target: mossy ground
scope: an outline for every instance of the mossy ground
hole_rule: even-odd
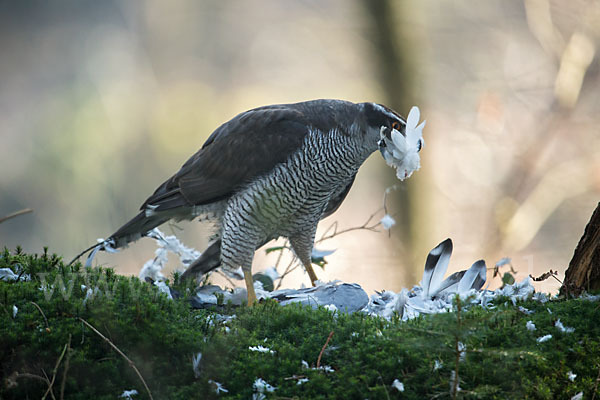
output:
[[[359,313],[349,315],[294,305],[282,307],[272,301],[252,307],[222,307],[218,310],[192,310],[185,295],[177,300],[170,300],[156,288],[135,278],[119,276],[110,269],[85,269],[78,265],[67,268],[58,256],[45,253],[39,256],[6,251],[0,253],[0,268],[9,268],[31,275],[32,281],[0,282],[0,399],[35,399],[43,397],[53,379],[52,389],[46,398],[85,399],[116,399],[126,390],[135,389],[140,393],[132,398],[148,398],[148,394],[136,372],[122,356],[81,320],[92,325],[132,360],[147,384],[154,399],[252,398],[254,381],[260,377],[277,389],[266,398],[411,399],[452,398],[452,375],[458,371],[460,391],[455,394],[457,398],[538,399],[569,398],[582,390],[588,399],[595,392],[600,365],[600,308],[598,303],[579,299],[554,301],[543,304],[531,301],[518,304],[534,312],[529,316],[509,302],[499,301],[490,309],[460,305],[460,311],[423,317],[408,322],[388,321]],[[321,357],[320,365],[332,367],[332,372],[302,367],[303,359],[313,368],[331,331],[332,336]],[[572,333],[561,333],[553,324],[557,319],[576,330]],[[192,357],[202,352],[198,378],[192,368]],[[213,381],[221,383],[229,392],[217,394]],[[260,345],[275,353],[250,351],[249,347]],[[525,325],[529,319],[535,323],[537,330],[528,332]],[[552,333],[552,339],[539,344],[536,338]],[[391,385],[397,379],[404,384],[404,393]],[[86,298],[87,288],[97,288],[96,295]],[[459,349],[463,344],[467,347],[464,356]],[[568,377],[569,372],[577,375],[573,382]],[[224,322],[223,315],[236,315]],[[183,293],[189,293],[185,287],[177,287]],[[19,310],[13,318],[13,304]]]

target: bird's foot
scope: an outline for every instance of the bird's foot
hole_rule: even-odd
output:
[[[254,287],[254,284],[252,274],[250,270],[243,269],[247,290],[248,300],[247,306],[251,306],[257,303],[257,299]]]

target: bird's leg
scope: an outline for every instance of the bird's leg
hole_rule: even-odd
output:
[[[314,232],[313,235],[308,235],[297,237],[289,237],[290,244],[293,250],[296,255],[300,260],[307,272],[313,286],[316,286],[317,277],[312,266],[311,256],[314,239]]]
[[[243,269],[244,276],[246,284],[247,289],[248,301],[247,303],[249,307],[250,306],[254,305],[257,301],[252,274],[250,270]]]
[[[251,269],[256,246],[260,239],[259,233],[256,227],[251,224],[240,224],[240,221],[248,220],[247,209],[239,204],[240,198],[234,196],[234,200],[230,201],[224,214],[222,224],[220,257],[222,266],[234,270],[241,266],[243,272],[246,285],[248,301],[247,305],[251,306],[257,301]]]
[[[308,274],[310,279],[313,286],[316,286],[316,282],[318,279],[315,272],[314,271],[311,260],[309,258],[308,262],[303,261],[301,260]]]

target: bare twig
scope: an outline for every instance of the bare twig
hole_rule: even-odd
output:
[[[70,360],[72,352],[71,345],[70,347],[72,337],[70,333],[69,335],[69,339],[67,345],[68,345],[66,355],[65,363],[60,389],[60,400],[64,400],[64,392],[66,383],[67,375],[68,370],[70,365]]]
[[[549,271],[544,273],[538,277],[535,277],[530,274],[529,277],[533,280],[537,282],[543,281],[551,277],[558,281],[558,282],[562,284],[562,280],[561,282],[556,276],[558,273],[558,271],[553,271],[551,268]]]
[[[279,289],[282,283],[284,278],[290,273],[296,269],[296,268],[300,265],[296,263],[297,259],[298,258],[294,256],[287,266],[285,270],[282,274],[279,279],[279,281],[276,287],[276,290]]]
[[[33,209],[29,208],[25,208],[25,209],[20,210],[0,218],[0,223],[4,222],[8,220],[16,217],[22,215],[33,212]]]
[[[319,239],[314,242],[317,244],[345,233],[358,230],[366,230],[376,232],[378,232],[377,227],[381,225],[381,222],[372,222],[376,215],[383,210],[387,210],[385,202],[386,204],[387,189],[384,195],[383,206],[370,215],[366,221],[361,226],[338,230],[338,221],[334,221],[331,225],[328,226]],[[297,257],[294,257],[287,266],[281,275],[275,290],[278,290],[282,284],[283,280],[287,275],[295,270],[301,264],[296,264]],[[276,262],[275,267],[277,269],[281,261],[283,255],[283,251],[281,251]],[[287,249],[288,242],[286,241],[282,249]]]
[[[143,377],[132,360],[127,357],[119,348],[106,337],[101,333],[98,330],[85,320],[80,317],[78,319],[103,339],[119,354],[127,361],[129,365],[136,373],[140,379],[144,386],[147,392],[150,399],[153,400],[153,397],[148,386],[145,381]]]
[[[371,214],[363,225],[356,227],[349,228],[338,231],[337,229],[338,225],[337,220],[329,226],[323,234],[320,239],[315,242],[319,243],[332,238],[339,235],[352,231],[359,230],[367,230],[376,232],[379,230],[375,229],[382,223],[380,222],[374,223],[371,225],[369,225],[376,214],[380,212],[384,208],[379,208],[375,213]],[[333,233],[328,234],[331,230]]]
[[[306,375],[292,375],[294,376],[284,378],[285,381],[292,380],[297,380],[306,378]]]
[[[48,321],[43,311],[40,306],[36,303],[32,301],[30,301],[39,311],[43,317],[46,325],[46,328],[47,332],[50,332],[50,329]]]
[[[380,374],[378,370],[377,372],[379,379],[381,382],[386,394],[386,398],[389,400],[390,400],[389,392],[388,391],[384,380],[381,374]]]
[[[18,373],[14,374],[14,380],[21,378],[29,378],[39,380],[44,382],[49,385],[50,383],[48,379],[44,377],[37,375],[29,373]]]
[[[232,287],[236,287],[236,285],[231,279],[231,278],[221,271],[219,270],[214,271],[226,279]]]
[[[334,333],[334,331],[331,331],[329,334],[327,339],[320,352],[317,361],[316,366],[317,370],[320,366],[321,359],[325,349],[327,349],[326,348]]]
[[[286,239],[283,246],[282,250],[280,251],[277,259],[275,265],[275,269],[277,269],[282,259],[283,255],[283,249],[288,247],[289,240],[287,239]]]
[[[52,378],[48,385],[48,388],[44,395],[43,394],[42,400],[45,400],[48,394],[50,394],[52,398],[52,399],[56,400],[52,390],[56,377],[57,372],[61,362],[68,348],[70,348],[71,336],[70,334],[69,336],[68,343],[64,346],[62,351],[57,361],[53,370]]]

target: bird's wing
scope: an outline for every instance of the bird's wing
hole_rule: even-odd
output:
[[[189,159],[176,174],[157,188],[153,195],[148,198],[141,208],[151,207],[158,212],[179,207],[207,204],[229,197],[235,190],[271,170],[279,163],[285,162],[288,157],[300,147],[309,130],[305,109],[291,105],[278,105],[258,108],[238,115],[215,130],[200,150]]]

